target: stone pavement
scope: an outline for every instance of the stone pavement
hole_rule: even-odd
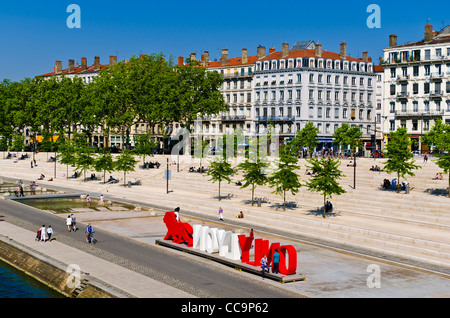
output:
[[[74,264],[80,267],[83,273],[89,273],[89,276],[108,284],[118,290],[111,293],[120,293],[117,295],[129,295],[140,298],[189,298],[194,297],[187,293],[164,284],[148,277],[106,261],[57,241],[45,242],[34,241],[35,233],[5,222],[0,222],[0,230],[1,236],[27,247],[33,252],[55,260],[67,266]]]
[[[35,180],[43,172],[46,176],[46,181],[38,181],[40,187],[60,187],[74,189],[97,196],[102,192],[107,199],[123,199],[144,206],[152,206],[166,211],[180,205],[182,217],[197,216],[210,221],[217,220],[217,209],[222,206],[227,223],[243,228],[259,228],[261,233],[274,233],[291,237],[301,238],[308,242],[320,244],[324,242],[338,250],[342,247],[357,252],[370,252],[376,256],[388,259],[406,258],[413,266],[426,264],[430,268],[449,269],[450,218],[448,214],[448,198],[434,194],[443,184],[431,179],[438,170],[432,161],[422,165],[423,169],[408,180],[414,188],[409,195],[378,190],[383,178],[393,178],[385,173],[369,172],[369,166],[382,162],[369,159],[358,159],[357,189],[352,189],[353,167],[346,167],[346,160],[342,166],[346,177],[342,182],[348,194],[332,199],[336,211],[323,220],[318,209],[323,199],[318,195],[302,189],[296,196],[287,196],[296,206],[283,211],[278,197],[271,193],[272,189],[266,187],[256,188],[256,195],[265,199],[261,207],[253,206],[249,203],[250,191],[231,184],[221,184],[223,200],[217,201],[217,186],[200,174],[187,172],[189,166],[195,166],[190,158],[184,158],[178,174],[176,166],[171,165],[172,179],[169,183],[170,192],[166,194],[166,182],[163,178],[166,158],[161,156],[149,160],[162,162],[161,169],[138,170],[127,176],[127,180],[141,179],[142,185],[129,188],[120,184],[105,185],[98,181],[66,180],[66,167],[57,165],[57,177],[52,181],[47,181],[53,174],[54,163],[46,163],[45,154],[37,155],[38,167],[30,170],[29,163],[0,160],[0,176],[30,181]],[[340,287],[331,288],[335,271],[322,266],[318,272],[304,273],[307,278],[301,287],[297,283],[288,287],[319,297],[327,297],[339,291],[350,297],[357,295],[360,291],[350,291],[352,274],[343,272],[343,268],[352,268],[355,263],[364,262],[359,271],[364,274],[357,280],[364,285],[368,274],[365,270],[372,260],[359,259],[327,249],[311,249],[306,243],[302,248],[299,264],[310,269],[317,268],[312,265],[325,254],[332,269],[337,264],[345,264],[337,272],[342,274],[342,284],[348,284],[349,289]],[[96,219],[101,225],[123,229],[124,234],[151,243],[161,230],[156,228],[149,235],[149,227],[140,234],[136,222],[125,216],[119,224],[110,216],[103,215],[103,220]],[[424,274],[422,282],[429,281],[436,286],[436,290],[423,288],[418,297],[429,297],[441,294],[448,295],[448,281],[442,282],[438,276]],[[403,289],[388,294],[385,286],[382,291],[386,297],[402,295],[411,286],[404,282]],[[236,219],[235,215],[242,210],[245,215],[245,219]],[[315,288],[304,290],[304,286],[316,284]],[[99,213],[94,216],[89,214],[89,219],[98,218]],[[366,286],[367,295],[373,295],[373,289],[368,291]],[[69,166],[69,175],[74,171]],[[131,222],[134,226],[123,226]],[[303,171],[306,163],[301,162]],[[116,179],[121,174],[114,173]],[[313,284],[308,278],[314,278]],[[308,177],[301,175],[302,180]],[[82,213],[76,215],[82,217]]]

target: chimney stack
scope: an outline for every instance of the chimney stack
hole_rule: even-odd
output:
[[[178,59],[178,66],[183,66],[184,64],[184,58],[181,56],[179,56]]]
[[[209,63],[209,51],[204,51],[203,58],[203,62],[205,67],[207,67]]]
[[[315,47],[315,54],[317,57],[321,57],[322,51],[322,45],[318,43],[317,43]]]
[[[242,50],[242,64],[247,64],[248,62],[247,50],[248,49],[244,48]]]
[[[195,61],[196,59],[196,53],[191,53],[190,55],[190,59],[191,61]]]
[[[428,42],[432,40],[434,36],[433,35],[433,30],[432,25],[428,24],[426,25],[425,26],[425,36],[424,38],[425,42]]]
[[[224,49],[226,48],[222,49],[222,56],[221,60],[223,66],[224,65],[228,64],[228,49]]]
[[[345,42],[342,42],[340,45],[340,56],[342,59],[346,59],[347,51],[347,47],[345,46],[347,46]]]
[[[55,68],[54,70],[56,74],[58,74],[62,72],[62,61],[56,61],[55,64]]]
[[[100,58],[99,56],[95,56],[94,63],[94,68],[95,70],[99,70],[100,68]]]
[[[86,71],[87,67],[87,59],[84,57],[82,57],[81,60],[81,71]]]
[[[397,36],[395,34],[391,34],[389,37],[389,47],[397,46]]]
[[[68,69],[69,73],[75,72],[74,71],[74,64],[75,64],[73,59],[70,59],[69,62],[69,71]]]
[[[282,58],[284,58],[288,56],[289,52],[289,44],[287,43],[283,43],[282,46]]]
[[[265,57],[265,47],[262,46],[258,46],[257,51],[257,58],[258,60]]]
[[[111,66],[117,64],[117,56],[110,56],[109,59],[109,65]]]
[[[363,54],[363,61],[368,62],[369,62],[368,52],[366,51],[364,51]]]

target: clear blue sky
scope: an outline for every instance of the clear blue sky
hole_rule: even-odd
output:
[[[205,50],[209,51],[211,59],[220,58],[222,48],[228,48],[230,57],[239,56],[242,48],[248,48],[248,55],[255,55],[257,46],[274,47],[280,51],[282,42],[287,42],[292,46],[296,41],[312,40],[321,42],[323,50],[339,52],[339,44],[346,40],[348,52],[355,57],[360,57],[365,50],[376,62],[382,54],[382,49],[388,45],[389,34],[397,33],[399,43],[423,39],[424,26],[428,20],[437,30],[450,23],[450,1],[388,1],[366,0],[346,1],[303,1],[299,0],[269,1],[265,0],[253,1],[214,1],[142,0],[120,1],[77,0],[25,1],[0,1],[0,31],[1,37],[0,58],[0,80],[7,78],[16,81],[52,71],[56,60],[61,60],[65,69],[70,58],[80,63],[81,57],[87,57],[89,65],[93,64],[94,56],[101,56],[101,62],[107,64],[109,55],[117,55],[119,60],[127,59],[133,55],[156,53],[188,57],[193,51],[199,57]],[[81,6],[81,29],[69,29],[65,23],[70,14],[65,11],[71,3]],[[373,3],[379,5],[381,14],[381,29],[371,29],[367,27],[366,21],[370,14],[366,12],[368,5]]]

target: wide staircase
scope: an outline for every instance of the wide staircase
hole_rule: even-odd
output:
[[[424,164],[422,157],[416,157],[416,162],[421,168],[415,171],[415,176],[406,176],[410,186],[409,192],[381,189],[384,178],[391,180],[397,176],[369,170],[376,165],[382,168],[386,159],[357,158],[356,180],[354,180],[354,168],[346,165],[351,161],[347,159],[341,161],[341,168],[345,176],[340,181],[341,186],[346,190],[345,194],[328,199],[333,203],[334,210],[322,218],[323,195],[309,191],[303,186],[296,195],[286,194],[287,207],[284,211],[282,197],[273,193],[273,189],[264,185],[255,189],[255,197],[260,199],[251,204],[251,192],[249,188],[243,189],[233,183],[242,177],[239,172],[232,177],[232,183],[221,182],[221,201],[218,200],[218,184],[211,182],[205,174],[189,172],[189,167],[208,166],[208,161],[183,157],[178,172],[172,156],[158,156],[147,160],[158,161],[162,164],[159,169],[140,169],[138,164],[135,171],[127,174],[127,181],[142,180],[142,186],[123,187],[123,174],[116,172],[114,176],[122,179],[119,184],[102,185],[97,181],[82,182],[78,180],[65,180],[66,168],[62,166],[57,167],[57,178],[52,182],[45,181],[40,184],[64,186],[94,192],[102,192],[167,209],[172,209],[180,205],[182,213],[190,211],[209,219],[217,219],[218,207],[223,207],[225,219],[246,227],[265,229],[290,236],[301,237],[316,243],[327,244],[377,256],[398,260],[407,258],[412,264],[422,263],[438,270],[450,270],[450,198],[447,197],[448,175],[444,175],[443,180],[434,180],[436,173],[442,170],[431,160]],[[1,176],[11,177],[11,170],[16,177],[26,180],[35,180],[41,172],[46,174],[46,179],[53,175],[54,164],[45,162],[45,154],[39,154],[38,169],[30,169],[29,162],[11,164],[11,160],[0,160]],[[300,158],[298,175],[302,182],[306,181],[310,176],[305,175],[307,161]],[[171,178],[167,195],[164,174],[167,157],[170,163]],[[244,212],[244,219],[235,219],[240,210]],[[233,165],[237,164],[239,160],[234,160]]]

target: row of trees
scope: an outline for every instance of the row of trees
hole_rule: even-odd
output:
[[[296,137],[281,150],[275,170],[270,172],[268,161],[257,155],[255,160],[246,159],[235,168],[223,157],[218,157],[210,163],[210,168],[207,174],[211,177],[210,181],[219,182],[219,201],[220,197],[220,183],[224,181],[230,183],[232,174],[242,171],[242,188],[250,188],[252,195],[251,201],[254,206],[254,195],[256,187],[267,185],[275,190],[272,192],[283,197],[283,209],[286,210],[286,192],[290,192],[295,195],[303,185],[309,190],[321,193],[323,197],[323,218],[326,214],[326,200],[346,192],[340,185],[338,180],[345,176],[339,168],[340,161],[331,157],[325,158],[316,158],[306,159],[309,164],[307,168],[313,172],[313,176],[303,184],[299,181],[298,169],[298,152],[306,148],[313,149],[317,146],[317,128],[312,123],[308,123],[305,127],[297,133]],[[390,140],[385,149],[386,162],[384,164],[384,171],[397,174],[397,185],[400,185],[400,177],[406,179],[406,175],[415,176],[414,170],[422,167],[415,164],[414,155],[411,151],[412,142],[405,128],[400,128],[390,133]],[[436,164],[449,175],[449,183],[448,194],[450,198],[450,125],[437,120],[434,126],[423,138],[423,142],[439,150],[436,154],[437,158]],[[336,144],[342,147],[348,146],[356,152],[356,148],[361,146],[362,133],[359,127],[349,125],[344,123],[336,131],[333,137]],[[397,186],[397,192],[401,188]]]
[[[111,133],[121,135],[125,143],[124,148],[128,148],[132,126],[136,124],[148,124],[153,132],[152,127],[160,126],[163,133],[168,125],[177,122],[183,127],[191,128],[194,120],[199,116],[213,115],[227,108],[219,89],[223,79],[219,73],[209,71],[192,63],[185,65],[176,65],[160,53],[135,57],[100,70],[92,82],[86,84],[81,77],[72,77],[60,76],[27,78],[19,82],[4,80],[0,84],[0,137],[2,150],[12,149],[13,145],[17,148],[21,143],[15,142],[24,131],[28,130],[36,147],[45,147],[46,142],[52,143],[47,150],[53,150],[56,145],[51,137],[55,135],[66,136],[70,139],[74,132],[83,132],[89,140],[94,133],[100,133],[106,141]],[[36,145],[38,135],[43,136],[44,143]]]
[[[272,192],[281,196],[283,200],[283,210],[286,210],[286,193],[290,192],[294,195],[299,192],[300,187],[305,186],[312,191],[319,192],[323,195],[324,202],[323,217],[325,217],[325,206],[326,200],[334,195],[338,195],[346,192],[339,184],[338,180],[344,176],[339,169],[340,160],[331,158],[312,158],[307,161],[311,166],[307,167],[315,173],[303,185],[299,179],[298,173],[299,169],[297,153],[299,149],[292,141],[280,150],[279,157],[273,168],[270,166],[268,161],[263,157],[258,157],[254,160],[247,159],[235,168],[232,167],[230,162],[224,157],[220,155],[210,162],[210,166],[207,175],[211,177],[209,181],[218,182],[219,186],[219,200],[221,199],[220,188],[221,182],[231,182],[231,176],[239,171],[242,171],[242,179],[243,183],[240,188],[250,188],[252,195],[251,203],[253,207],[255,190],[259,186],[268,185],[275,190]]]

